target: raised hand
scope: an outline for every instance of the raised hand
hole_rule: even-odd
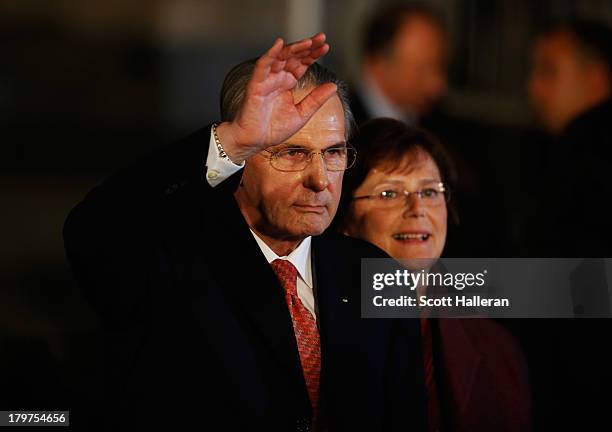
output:
[[[233,162],[240,163],[267,147],[281,143],[301,129],[312,116],[337,90],[335,84],[327,83],[314,88],[309,94],[296,104],[294,101],[292,91],[309,66],[329,51],[329,46],[325,41],[325,35],[321,32],[313,37],[287,45],[279,37],[268,51],[257,60],[252,77],[247,86],[242,106],[233,121],[221,123],[217,129],[220,140],[227,154]]]

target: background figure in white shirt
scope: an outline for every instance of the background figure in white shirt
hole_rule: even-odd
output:
[[[371,15],[364,26],[361,44],[362,56],[361,76],[351,96],[351,108],[358,124],[375,117],[388,117],[404,121],[413,125],[420,124],[422,119],[447,92],[447,34],[443,20],[436,11],[422,4],[400,3],[378,9]]]

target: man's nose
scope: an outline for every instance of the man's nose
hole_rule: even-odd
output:
[[[323,191],[330,183],[327,170],[321,154],[313,154],[310,162],[305,171],[306,178],[305,179],[305,186],[315,191]]]

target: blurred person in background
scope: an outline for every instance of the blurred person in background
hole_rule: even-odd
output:
[[[530,99],[539,124],[549,135],[551,140],[543,159],[543,165],[533,179],[537,188],[532,219],[532,227],[527,238],[528,251],[544,256],[599,257],[612,256],[612,234],[605,196],[609,194],[612,183],[609,177],[612,167],[612,30],[600,24],[575,20],[551,25],[536,38],[533,48],[532,66],[528,87]]]
[[[443,21],[436,12],[421,3],[400,3],[386,7],[374,12],[365,25],[362,44],[362,66],[360,80],[355,87],[351,99],[351,107],[358,124],[372,117],[391,117],[414,125],[419,123],[432,109],[445,93],[447,88],[446,60],[447,52],[447,36]]]
[[[384,250],[392,257],[398,259],[437,259],[442,255],[446,240],[448,216],[454,217],[454,209],[449,205],[450,189],[455,177],[451,161],[442,145],[429,133],[392,119],[382,118],[365,122],[352,142],[358,150],[358,160],[354,168],[345,178],[342,203],[339,213],[339,229],[345,234],[371,242]],[[529,388],[527,370],[523,356],[513,337],[498,324],[488,319],[451,318],[437,319],[421,318],[423,356],[428,396],[429,427],[431,431],[527,431],[531,425]]]
[[[519,252],[530,257],[554,257],[599,258],[612,256],[612,227],[610,223],[608,198],[612,185],[610,174],[612,170],[612,105],[611,101],[612,65],[612,34],[609,28],[591,21],[572,19],[545,25],[533,42],[531,69],[527,89],[541,135],[524,143],[526,157],[521,165],[523,200],[515,204],[523,215]],[[522,343],[531,371],[534,402],[534,425],[537,430],[584,430],[609,429],[610,392],[612,388],[612,357],[608,345],[612,332],[611,319],[584,319],[508,320],[507,324]],[[575,291],[558,293],[573,298],[576,318],[586,317],[595,310],[609,309],[609,285],[602,265],[602,274],[590,273],[591,281],[601,277],[603,290],[599,291],[596,284],[570,286]],[[575,302],[581,294],[601,295],[599,304],[581,305]]]
[[[533,108],[541,126],[550,133],[557,136],[567,132],[582,116],[593,121],[599,111],[610,112],[612,89],[612,38],[611,30],[600,24],[577,21],[555,24],[539,34],[533,47],[532,68],[529,83],[529,92]]]
[[[387,117],[403,121],[412,126],[420,126],[432,131],[445,143],[458,169],[462,174],[453,193],[460,198],[457,210],[459,217],[464,220],[465,230],[457,230],[455,225],[449,227],[446,250],[452,256],[500,255],[503,248],[504,223],[495,222],[504,219],[500,192],[495,186],[495,160],[488,145],[488,132],[479,125],[461,120],[447,111],[442,103],[448,88],[447,68],[449,45],[449,37],[443,15],[440,11],[425,3],[413,2],[400,2],[386,5],[374,10],[364,25],[361,44],[362,58],[360,76],[354,86],[351,95],[351,107],[358,124],[375,117]],[[465,234],[469,232],[480,232],[479,236]],[[497,216],[488,217],[492,212]]]

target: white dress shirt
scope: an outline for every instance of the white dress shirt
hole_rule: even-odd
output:
[[[279,257],[252,229],[250,230],[262,252],[269,263],[277,259],[285,259],[289,261],[294,265],[298,272],[297,285],[297,290],[298,296],[308,311],[316,318],[311,265],[311,236],[306,238],[287,256]],[[239,170],[244,166],[244,161],[241,165],[237,165],[230,161],[220,157],[218,149],[215,142],[213,133],[211,132],[208,153],[206,163],[206,178],[208,182],[213,188]]]
[[[206,169],[207,167],[206,177],[208,182],[213,188],[239,170],[244,167],[245,163],[243,161],[241,165],[237,165],[229,160],[224,158],[221,158],[211,129],[209,144],[209,149],[206,162]]]
[[[417,124],[417,117],[404,112],[393,104],[383,93],[372,77],[366,72],[365,72],[359,88],[363,102],[369,113],[371,118],[382,117],[387,117],[402,121],[413,126]]]
[[[311,262],[311,236],[304,239],[297,248],[292,251],[289,255],[280,257],[260,238],[251,229],[251,232],[255,238],[267,261],[271,263],[276,259],[282,259],[290,261],[297,270],[298,274],[297,283],[297,293],[299,298],[310,313],[316,318],[312,279]]]

